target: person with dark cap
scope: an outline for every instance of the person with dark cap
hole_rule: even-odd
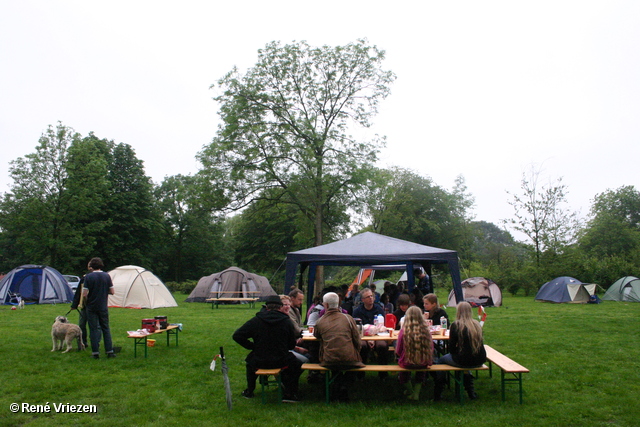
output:
[[[247,388],[241,393],[244,398],[253,398],[257,379],[256,370],[282,368],[283,402],[296,402],[300,400],[298,393],[298,384],[301,373],[301,362],[289,351],[295,348],[297,337],[296,330],[288,315],[279,310],[283,304],[278,295],[267,296],[265,303],[266,310],[261,311],[234,332],[233,338],[239,345],[251,351],[246,358],[246,368]]]

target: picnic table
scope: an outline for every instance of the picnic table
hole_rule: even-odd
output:
[[[145,359],[148,355],[148,337],[159,334],[166,333],[167,341],[167,346],[171,345],[170,344],[170,336],[175,334],[175,342],[176,348],[178,345],[178,336],[180,329],[180,325],[168,325],[166,329],[159,329],[153,332],[146,333],[137,331],[128,331],[128,338],[134,339],[134,358],[137,357],[137,346],[144,346]]]
[[[212,309],[217,308],[221,302],[222,303],[232,302],[247,303],[252,309],[255,305],[255,302],[259,300],[260,291],[217,291],[212,293],[209,295],[214,295],[204,301],[212,303]],[[239,296],[235,297],[234,294],[241,295],[248,295],[247,297]],[[231,295],[229,296],[222,296],[224,295]]]

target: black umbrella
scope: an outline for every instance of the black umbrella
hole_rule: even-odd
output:
[[[228,373],[228,367],[226,363],[226,359],[225,359],[223,347],[220,347],[220,353],[219,357],[221,358],[222,368],[221,367],[222,372],[226,396],[226,400],[229,411],[232,409],[232,395],[229,378]]]

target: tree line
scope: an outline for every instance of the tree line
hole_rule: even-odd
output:
[[[555,276],[566,275],[607,286],[622,275],[640,274],[640,192],[630,185],[595,195],[588,218],[582,220],[566,206],[566,189],[561,180],[546,186],[538,185],[539,173],[523,174],[520,192],[510,195],[515,214],[498,225],[474,219],[474,196],[468,193],[463,176],[458,177],[453,188],[446,189],[414,171],[400,168],[379,169],[374,165],[386,139],[374,135],[369,141],[351,136],[352,128],[368,128],[380,102],[388,95],[396,75],[383,68],[384,52],[362,40],[343,46],[312,47],[303,42],[284,45],[273,41],[259,51],[256,65],[242,74],[235,68],[214,85],[221,123],[214,138],[197,156],[202,168],[194,175],[172,175],[156,185],[145,173],[144,165],[130,145],[102,139],[92,133],[84,137],[63,124],[52,125],[42,134],[33,152],[10,162],[10,173],[13,183],[0,202],[0,269],[5,271],[25,263],[48,264],[65,273],[83,273],[88,258],[100,255],[111,269],[124,264],[143,265],[167,281],[195,280],[235,264],[281,283],[283,262],[287,252],[334,241],[355,232],[370,231],[418,243],[459,251],[463,277],[486,276],[512,292],[522,289],[527,294]],[[521,232],[526,241],[517,241],[508,230]]]

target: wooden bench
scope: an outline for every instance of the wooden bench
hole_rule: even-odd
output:
[[[147,339],[154,335],[161,334],[166,332],[167,340],[167,346],[171,345],[170,344],[170,336],[175,334],[175,340],[176,348],[178,345],[178,334],[180,330],[180,325],[169,325],[166,329],[162,329],[146,334],[141,334],[136,332],[128,333],[128,338],[134,339],[134,358],[137,357],[137,346],[144,346],[145,359],[148,355],[148,344]]]
[[[265,389],[271,385],[276,385],[278,389],[279,393],[279,400],[281,403],[283,396],[283,391],[282,384],[280,376],[282,370],[283,369],[279,368],[274,369],[258,369],[255,374],[258,376],[261,387],[261,398],[263,405],[265,402]],[[274,376],[274,380],[270,381],[269,378],[270,376]]]
[[[463,373],[467,371],[471,371],[490,370],[486,365],[475,368],[461,368],[443,364],[436,364],[428,368],[416,369],[409,369],[403,368],[398,365],[367,365],[363,367],[345,370],[352,372],[412,372],[416,371],[435,372],[454,372],[453,378],[455,385],[455,394],[461,403],[463,403],[464,390],[463,377]],[[331,372],[330,368],[321,366],[318,364],[306,363],[301,366],[303,370],[319,371],[327,373]],[[325,391],[326,403],[330,404],[330,385],[336,378],[330,378],[330,375],[325,375]]]
[[[260,291],[215,291],[210,293],[210,297],[204,301],[212,303],[212,308],[218,308],[219,304],[229,302],[249,303],[250,308],[254,308],[255,302],[259,300]],[[241,295],[247,295],[245,296],[239,296]],[[238,295],[237,297],[233,295]]]
[[[484,345],[488,362],[489,360],[489,372],[492,377],[492,365],[494,364],[501,369],[501,386],[502,400],[506,401],[505,389],[506,385],[513,383],[518,384],[519,388],[519,394],[520,404],[523,404],[523,396],[522,373],[529,373],[529,370],[491,347],[488,345]]]
[[[244,297],[240,298],[226,297],[220,298],[211,298],[205,300],[212,303],[212,308],[218,308],[220,303],[229,302],[248,302],[250,307],[252,308],[255,306],[255,302],[260,299],[256,297]]]

